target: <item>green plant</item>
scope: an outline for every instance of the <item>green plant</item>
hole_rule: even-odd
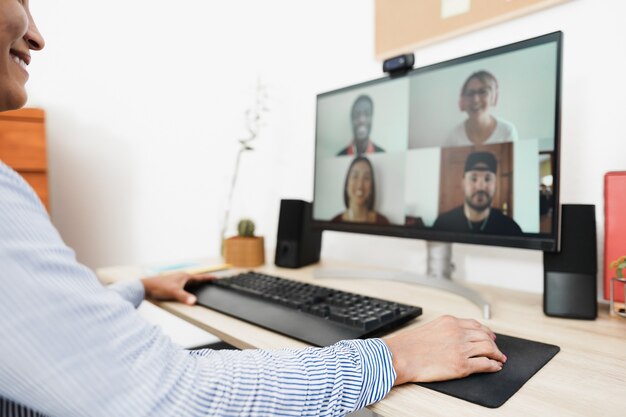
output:
[[[624,277],[624,270],[626,267],[626,256],[622,256],[617,259],[609,264],[609,268],[616,269],[616,275],[619,279]]]
[[[251,144],[259,135],[264,122],[265,117],[269,112],[269,108],[267,107],[268,99],[267,87],[258,79],[256,85],[254,101],[251,105],[245,112],[246,126],[248,134],[246,137],[238,140],[240,147],[236,158],[234,171],[232,177],[221,229],[221,246],[223,255],[223,243],[226,237],[226,233],[228,228],[234,193],[237,182],[240,164],[243,153],[255,150]]]
[[[237,228],[239,236],[250,237],[254,236],[255,225],[253,221],[249,219],[241,219],[238,224]]]

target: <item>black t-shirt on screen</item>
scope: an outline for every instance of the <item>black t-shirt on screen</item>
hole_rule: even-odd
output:
[[[460,206],[438,216],[433,226],[434,229],[443,231],[466,232],[470,232],[499,235],[522,235],[522,230],[514,220],[509,217],[504,215],[500,210],[491,207],[489,216],[483,221],[479,222],[472,222],[468,220],[464,213],[464,206]]]

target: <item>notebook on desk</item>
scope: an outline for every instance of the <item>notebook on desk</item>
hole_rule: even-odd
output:
[[[419,383],[418,385],[480,405],[491,408],[498,408],[511,397],[545,365],[559,352],[560,348],[557,346],[500,334],[497,334],[496,342],[499,348],[507,357],[507,361],[500,372],[475,374],[462,379],[448,381],[427,383]]]

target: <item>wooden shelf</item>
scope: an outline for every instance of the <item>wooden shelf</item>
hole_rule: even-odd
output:
[[[42,109],[27,108],[18,110],[0,113],[0,159],[21,174],[33,188],[49,212],[49,203],[45,124],[45,114]]]

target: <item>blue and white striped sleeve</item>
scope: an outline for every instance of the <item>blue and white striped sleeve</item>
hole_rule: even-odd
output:
[[[325,348],[289,349],[274,351],[251,350],[241,351],[201,351],[194,354],[210,360],[212,371],[206,375],[214,380],[200,385],[207,388],[196,392],[198,402],[209,403],[216,398],[230,397],[229,401],[215,401],[212,406],[217,415],[302,416],[341,416],[380,400],[388,393],[395,379],[389,352],[384,342],[378,339],[344,341]]]
[[[0,348],[0,397],[49,415],[76,416],[211,416],[232,415],[331,416],[342,415],[383,398],[390,389],[395,379],[390,352],[381,340],[345,341],[326,348],[268,351],[257,350],[188,352],[176,345],[158,329],[145,321],[128,301],[132,296],[123,298],[102,286],[90,270],[78,264],[72,251],[64,245],[32,191],[18,176],[0,163],[0,305],[0,334],[4,335]]]
[[[135,308],[139,307],[145,296],[145,289],[142,282],[138,279],[133,279],[135,280],[119,281],[111,284],[107,286],[107,289],[114,291],[120,295],[124,299],[132,304]]]

